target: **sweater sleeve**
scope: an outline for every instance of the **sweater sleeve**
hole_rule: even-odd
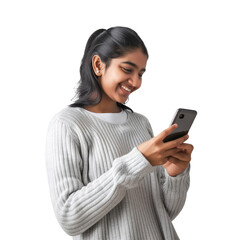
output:
[[[175,177],[171,177],[167,172],[165,168],[162,166],[159,167],[159,171],[160,187],[162,191],[163,202],[166,210],[171,220],[174,220],[177,215],[179,214],[183,207],[185,203],[187,192],[189,188],[190,180],[189,172],[190,170],[190,164],[189,167],[181,174]],[[152,128],[148,120],[147,121],[148,130],[152,138],[154,136]]]
[[[189,174],[190,168],[190,164],[187,169],[181,174],[175,177],[170,176],[165,169],[161,166],[160,167],[160,181],[162,192],[164,204],[168,214],[170,216],[171,220],[174,220],[178,214],[179,214],[183,207],[185,203],[187,192],[189,188],[190,180]]]
[[[46,147],[46,161],[49,184],[51,197],[54,210],[59,223],[66,233],[72,236],[77,235],[85,231],[101,219],[123,199],[127,189],[136,187],[141,179],[147,174],[152,172],[153,168],[136,147],[127,154],[114,160],[111,168],[101,176],[85,186],[82,180],[82,170],[83,160],[78,139],[74,138],[70,129],[67,125],[60,120],[56,120],[50,125],[47,136]]]

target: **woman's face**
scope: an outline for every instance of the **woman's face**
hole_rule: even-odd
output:
[[[105,64],[101,65],[103,66],[100,70],[100,78],[99,76],[101,86],[103,90],[103,97],[107,98],[109,102],[110,101],[122,103],[125,103],[131,93],[135,91],[140,88],[142,81],[142,76],[146,69],[147,57],[139,48],[129,53],[124,56],[118,58],[112,59],[110,64],[106,70]]]

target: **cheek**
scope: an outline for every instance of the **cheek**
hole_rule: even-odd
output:
[[[127,78],[125,74],[119,69],[117,67],[115,68],[111,68],[106,71],[102,76],[100,80],[100,83],[103,90],[107,95],[113,97],[115,93],[116,94],[119,94],[120,88],[119,84],[127,80]]]
[[[100,84],[103,90],[106,94],[110,96],[110,95],[114,94],[117,90],[117,88],[119,85],[119,84],[116,80],[113,75],[108,75],[110,74],[103,76],[100,80]]]
[[[116,89],[118,87],[120,82],[123,81],[122,75],[118,72],[116,71],[112,71],[111,74],[107,74],[104,79],[103,84],[103,86],[104,84],[106,88]]]
[[[142,80],[140,80],[139,87],[137,88],[140,88],[142,84]]]

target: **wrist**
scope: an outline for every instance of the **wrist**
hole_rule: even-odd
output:
[[[164,165],[166,164],[162,165],[164,166],[164,170],[167,176],[172,177],[180,177],[187,174],[188,172],[189,174],[190,168],[190,164],[182,171],[177,172],[175,171],[170,170],[172,169],[166,168]]]

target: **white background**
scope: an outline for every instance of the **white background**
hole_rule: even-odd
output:
[[[191,130],[189,142],[195,146],[192,162],[191,177],[191,185],[185,207],[174,222],[175,227],[182,240],[211,239],[233,239],[232,225],[233,203],[232,184],[233,159],[232,154],[233,116],[232,112],[233,48],[233,9],[231,1],[222,0],[170,1],[128,1],[124,0],[112,1],[97,0],[93,1],[48,0],[44,1],[12,1],[8,0],[0,2],[0,92],[1,116],[0,133],[1,141],[0,194],[0,213],[1,239],[71,239],[58,225],[53,212],[48,189],[44,154],[46,133],[49,121],[54,114],[70,103],[74,93],[74,88],[79,78],[79,67],[86,42],[91,33],[97,29],[115,26],[127,26],[135,29],[145,42],[150,56],[141,89],[131,95],[128,104],[134,111],[144,114],[150,121],[156,135],[169,125],[175,111],[178,107],[197,109],[198,115]]]

